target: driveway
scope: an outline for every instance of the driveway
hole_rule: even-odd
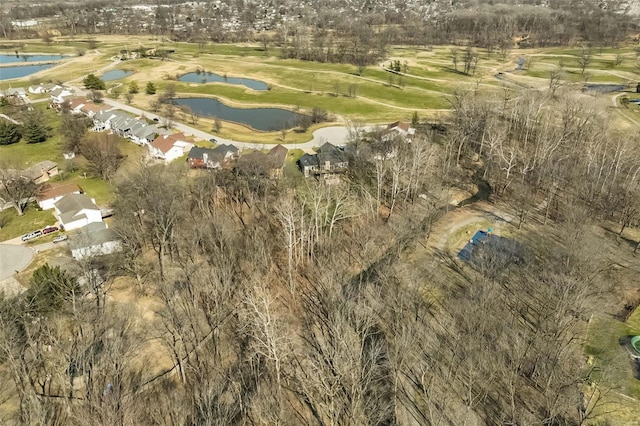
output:
[[[0,244],[0,282],[14,275],[17,271],[21,271],[27,268],[34,258],[34,252],[32,249],[18,245]]]

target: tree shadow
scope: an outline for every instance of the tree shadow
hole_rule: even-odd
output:
[[[638,241],[630,238],[623,235],[619,235],[619,233],[611,229],[605,225],[601,225],[601,228],[605,231],[607,235],[613,238],[618,242],[629,247],[632,251],[635,250],[638,245]]]

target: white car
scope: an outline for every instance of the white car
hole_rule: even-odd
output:
[[[22,241],[28,241],[35,238],[39,237],[43,234],[42,233],[41,231],[35,231],[22,236]]]
[[[65,241],[69,238],[68,237],[67,235],[60,235],[56,237],[51,241],[55,244],[56,243],[57,243]]]

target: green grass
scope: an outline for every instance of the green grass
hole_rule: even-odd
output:
[[[43,211],[39,210],[37,204],[29,206],[23,216],[19,216],[14,208],[5,209],[0,214],[0,220],[4,226],[0,230],[0,242],[17,237],[33,231],[40,230],[49,225],[53,225],[56,221],[51,210]]]
[[[619,341],[623,336],[640,334],[640,310],[636,310],[629,320],[625,323],[610,318],[594,317],[590,320],[589,330],[585,347],[585,353],[592,357],[595,368],[592,378],[597,382],[609,388],[615,389],[619,392],[634,398],[640,398],[640,381],[636,380],[633,376],[631,359],[624,348],[620,346]]]
[[[46,160],[57,162],[63,161],[62,152],[62,139],[58,131],[61,121],[61,117],[54,111],[46,108],[46,103],[33,104],[35,108],[42,110],[44,117],[48,124],[50,137],[46,141],[35,144],[27,144],[22,140],[16,144],[0,146],[0,158],[9,160],[9,163],[20,168],[26,168],[35,163]]]

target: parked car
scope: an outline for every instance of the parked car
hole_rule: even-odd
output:
[[[69,238],[68,237],[67,235],[60,235],[56,237],[52,240],[53,243],[57,243],[65,241]]]
[[[43,233],[39,230],[23,235],[22,237],[22,241],[28,241],[35,238],[40,237],[42,234]]]
[[[59,230],[59,228],[55,226],[49,226],[51,227],[47,227],[42,230],[42,234],[45,235],[50,233],[55,232]]]
[[[210,137],[209,142],[213,143],[217,143],[217,140],[215,138],[211,138]]]

